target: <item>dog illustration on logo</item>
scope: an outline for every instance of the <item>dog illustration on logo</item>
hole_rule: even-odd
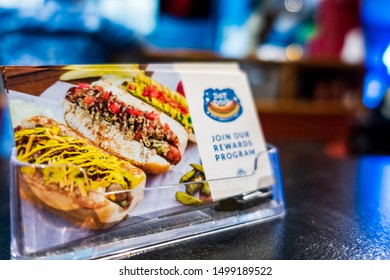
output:
[[[217,89],[213,89],[209,88],[204,91],[204,111],[206,115],[213,119],[217,121],[224,122],[228,122],[232,121],[236,119],[241,115],[243,110],[239,99],[235,93],[233,89],[227,88],[221,90]]]

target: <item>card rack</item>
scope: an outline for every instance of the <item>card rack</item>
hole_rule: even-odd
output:
[[[149,249],[221,231],[239,227],[252,223],[259,223],[282,217],[284,213],[284,201],[281,172],[278,156],[278,149],[268,144],[268,150],[257,155],[252,173],[244,176],[226,178],[218,180],[229,186],[253,186],[253,191],[196,206],[185,206],[147,214],[139,216],[130,216],[112,228],[99,230],[87,230],[70,224],[49,211],[43,207],[36,207],[31,202],[26,200],[21,182],[21,169],[26,168],[48,168],[44,166],[34,166],[18,161],[14,150],[10,158],[11,172],[11,254],[13,259],[114,259],[126,255],[138,254]],[[263,171],[256,164],[268,156],[273,174],[274,182],[265,187],[257,187]],[[174,192],[184,189],[186,184],[178,184],[170,186],[163,186],[167,191]],[[152,192],[161,191],[161,188],[144,188],[145,197],[155,197]],[[164,203],[158,199],[147,203]]]

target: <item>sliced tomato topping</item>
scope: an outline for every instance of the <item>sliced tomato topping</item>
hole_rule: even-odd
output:
[[[169,101],[170,105],[174,108],[177,108],[180,104],[178,101],[172,99]]]
[[[142,135],[140,131],[139,131],[135,134],[134,139],[138,141],[139,140],[142,138]]]
[[[150,97],[150,95],[151,91],[150,91],[149,87],[145,87],[143,93],[141,94],[145,97]]]
[[[87,106],[91,106],[91,104],[93,104],[95,100],[96,99],[92,96],[87,95],[84,99],[84,101]]]
[[[158,91],[152,91],[151,96],[151,98],[161,99],[160,95],[159,95]]]
[[[134,116],[139,117],[137,116],[142,116],[143,114],[144,113],[140,110],[136,109],[132,107],[128,107],[127,110],[128,113]]]
[[[179,106],[178,106],[180,110],[183,114],[188,114],[188,111],[183,105],[179,104]]]
[[[81,89],[85,88],[89,88],[91,86],[87,83],[78,83],[78,88],[83,88]]]
[[[154,112],[149,112],[147,113],[146,113],[145,117],[150,120],[152,121],[159,120],[160,118],[159,114]]]
[[[150,86],[144,88],[143,94],[142,95],[146,97],[153,98],[151,97],[158,98],[159,94],[159,92],[158,92],[156,87],[154,85],[150,85]]]
[[[76,88],[74,93],[75,95],[79,95],[82,91],[82,89],[80,88]]]
[[[111,102],[109,105],[109,107],[110,111],[114,114],[118,114],[120,110],[120,109],[119,105],[115,102]]]
[[[130,90],[135,90],[135,85],[131,84],[128,84],[127,88]]]
[[[148,124],[150,125],[148,126],[150,130],[153,130],[155,128],[156,124],[154,121],[152,121]]]
[[[153,86],[151,86],[150,93],[150,97],[153,97],[158,99],[159,97],[159,93],[155,87]]]
[[[102,96],[104,100],[108,101],[111,95],[111,92],[109,92],[105,91]]]
[[[169,101],[169,99],[163,91],[159,91],[158,93],[159,97],[158,95],[158,100],[159,100],[164,103],[167,103],[165,102]]]

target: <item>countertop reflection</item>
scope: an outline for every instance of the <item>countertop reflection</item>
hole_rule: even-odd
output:
[[[303,151],[286,146],[280,146],[280,152],[286,207],[286,214],[284,218],[262,223],[257,223],[172,244],[134,255],[125,255],[120,258],[133,259],[390,259],[390,156],[368,156],[356,158],[334,158],[312,151]],[[1,189],[0,259],[9,259],[9,245],[10,239],[8,187],[8,163],[3,160],[0,167]]]

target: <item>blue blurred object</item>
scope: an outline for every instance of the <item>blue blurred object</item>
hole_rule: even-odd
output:
[[[33,8],[27,8],[0,9],[1,22],[0,27],[0,65],[29,65],[102,63],[107,62],[108,56],[113,50],[121,48],[130,48],[134,42],[135,38],[134,32],[101,16],[98,10],[89,5],[89,1],[80,1],[47,0]]]
[[[367,73],[365,78],[363,92],[363,102],[365,106],[372,109],[378,107],[386,93],[390,83],[390,77],[389,73],[390,65],[390,56],[388,59],[385,54],[390,45],[390,18],[388,12],[390,9],[390,1],[386,0],[363,0],[362,3],[361,15],[364,34],[366,45],[366,59],[365,61]]]
[[[390,156],[364,156],[359,159],[357,169],[357,202],[367,207],[366,201],[370,200],[373,207],[371,209],[365,208],[364,212],[371,212],[369,216],[378,217],[378,212],[389,213],[390,209]],[[368,227],[367,223],[365,226]]]
[[[151,45],[159,48],[182,49],[192,49],[208,51],[214,51],[222,56],[233,57],[243,57],[249,53],[252,46],[252,41],[256,39],[253,35],[253,29],[260,28],[257,24],[250,21],[251,17],[255,14],[261,0],[243,0],[239,1],[233,0],[160,0],[160,9],[158,23],[155,30],[147,38]]]
[[[14,146],[14,141],[12,127],[9,113],[7,107],[5,107],[2,112],[0,109],[0,114],[3,114],[0,118],[0,158],[7,159],[8,159],[11,153],[11,150]]]
[[[162,13],[159,18],[159,22],[155,31],[148,37],[148,41],[154,46],[161,48],[172,49],[172,48],[181,49],[194,49],[203,50],[212,49],[213,45],[213,37],[214,31],[212,27],[212,20],[209,18],[190,18],[186,19],[176,18]]]
[[[14,141],[12,128],[9,111],[8,110],[8,106],[6,106],[6,99],[4,93],[1,91],[4,89],[4,85],[2,77],[0,75],[0,159],[8,159],[10,155],[11,151],[11,150],[14,146]]]
[[[186,49],[209,50],[213,49],[215,33],[215,18],[214,7],[219,0],[204,0],[200,1],[190,0],[160,0],[159,7],[158,25],[154,31],[147,38],[151,45],[159,48],[180,49]]]
[[[227,0],[218,2],[216,26],[215,49],[217,51],[223,56],[238,57],[243,57],[250,52],[251,32],[247,22],[253,12],[254,4],[252,0],[243,0],[239,1],[231,0]]]

